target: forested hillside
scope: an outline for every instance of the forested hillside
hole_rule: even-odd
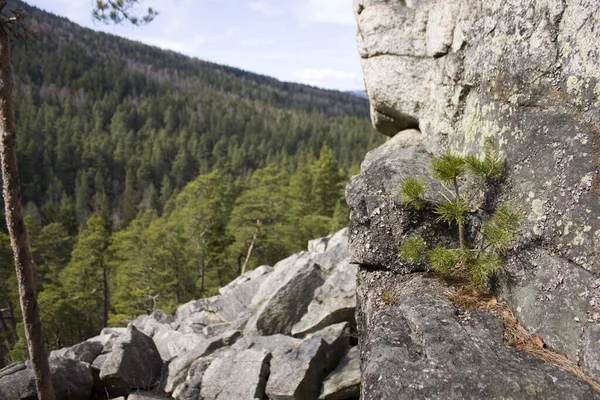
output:
[[[96,334],[103,325],[126,323],[129,318],[156,308],[171,312],[176,304],[211,294],[245,270],[275,261],[304,247],[308,239],[326,234],[346,224],[347,211],[343,198],[344,182],[357,168],[366,151],[382,141],[369,125],[367,100],[352,95],[281,82],[270,78],[190,58],[84,28],[14,1],[35,17],[32,21],[40,36],[31,43],[14,43],[13,53],[16,87],[15,100],[19,140],[19,157],[28,231],[36,264],[42,317],[49,348],[59,348]],[[18,304],[8,239],[0,234],[0,308]],[[0,326],[0,363],[23,356],[21,345],[15,344],[9,317]]]

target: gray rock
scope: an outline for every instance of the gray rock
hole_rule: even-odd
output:
[[[346,262],[339,264],[323,285],[315,290],[313,299],[309,305],[307,311],[299,322],[292,327],[291,334],[295,336],[301,336],[305,334],[314,332],[329,325],[345,321],[354,322],[354,318],[356,303],[356,280],[357,266]]]
[[[448,228],[444,225],[436,222],[434,217],[425,213],[418,214],[402,205],[397,196],[401,181],[409,176],[419,176],[427,182],[426,198],[434,200],[438,197],[434,189],[438,187],[429,175],[431,155],[425,151],[421,134],[415,130],[409,130],[397,135],[378,148],[369,152],[361,166],[361,173],[351,178],[346,188],[346,200],[350,208],[349,262],[359,264],[389,269],[401,273],[413,272],[418,266],[402,264],[398,258],[399,246],[405,236],[415,233],[421,234],[427,243],[442,242],[440,238]]]
[[[333,269],[347,261],[348,255],[348,228],[345,228],[327,237],[327,243],[325,251],[314,254],[312,254],[312,258],[326,273],[330,273]]]
[[[246,336],[241,339],[232,346],[233,350],[237,352],[248,349],[257,349],[273,355],[273,357],[277,358],[288,353],[299,346],[302,340],[288,336],[279,334],[268,336]]]
[[[252,302],[257,308],[246,326],[245,333],[257,332],[263,335],[282,334],[289,334],[292,328],[302,317],[306,311],[316,288],[324,284],[320,268],[311,261],[307,253],[300,253],[280,262],[275,266],[274,270],[262,284]]]
[[[326,362],[327,368],[331,368],[339,363],[340,360],[348,350],[351,341],[352,329],[348,322],[344,322],[329,326],[315,333],[312,337],[320,337],[328,344],[327,353],[327,358]]]
[[[147,335],[153,337],[155,333],[160,330],[169,329],[171,328],[170,324],[174,321],[173,317],[166,314],[160,310],[154,310],[151,314],[147,315],[142,315],[136,318],[131,324],[135,326],[138,330]]]
[[[362,395],[365,400],[386,398],[407,399],[423,398],[437,399],[492,398],[526,399],[534,397],[542,399],[599,399],[600,394],[594,391],[589,384],[555,366],[522,354],[503,343],[503,328],[502,321],[487,313],[471,313],[468,318],[459,318],[459,312],[444,293],[447,288],[435,280],[416,273],[407,278],[396,275],[394,285],[397,289],[397,301],[392,305],[369,303],[360,319],[364,334],[361,338]],[[389,276],[377,276],[376,272],[363,272],[359,274],[360,286],[359,297],[375,292],[381,279],[390,280]]]
[[[57,399],[72,400],[89,400],[92,394],[93,380],[88,364],[66,358],[59,357],[50,358],[50,366],[54,391]],[[30,367],[29,363],[17,363],[0,370],[0,399],[5,400],[36,400],[37,394],[33,373]]]
[[[202,377],[201,395],[204,400],[213,400],[246,399],[251,400],[264,398],[265,392],[266,381],[269,374],[269,363],[271,356],[269,353],[253,350],[244,350],[229,358],[217,358],[210,365]]]
[[[336,400],[360,398],[360,384],[361,380],[360,371],[360,360],[358,347],[352,347],[342,359],[334,371],[331,372],[323,382],[323,388],[319,398],[321,400]]]
[[[153,339],[163,361],[167,361],[180,354],[191,350],[195,348],[207,339],[203,335],[193,334],[194,333],[185,334],[169,329],[163,329],[155,332]]]
[[[589,374],[600,380],[600,359],[587,337],[599,324],[600,296],[594,283],[600,276],[600,210],[597,130],[600,119],[600,56],[595,44],[600,42],[600,3],[592,0],[481,1],[471,0],[400,1],[354,0],[354,10],[358,25],[357,39],[374,125],[384,134],[392,136],[408,128],[418,128],[422,133],[422,143],[418,146],[425,155],[451,150],[466,154],[480,154],[483,137],[493,137],[506,159],[506,177],[493,191],[494,201],[508,200],[524,210],[525,216],[514,251],[507,255],[506,273],[498,287],[524,326],[533,329],[554,349],[582,365]],[[401,160],[395,153],[381,157],[348,186],[347,197],[351,208],[350,259],[374,268],[387,268],[399,273],[415,272],[395,261],[396,247],[411,229],[425,231],[431,222],[407,215],[399,206],[392,195],[404,173],[424,175],[429,169],[427,160],[417,156],[408,157],[403,166],[393,164]],[[379,152],[394,148],[387,142]],[[552,277],[566,277],[562,283]]]
[[[128,395],[133,389],[149,389],[156,385],[160,380],[163,363],[155,344],[151,338],[137,330],[134,326],[130,326],[119,338],[114,344],[111,352],[104,361],[100,371],[100,378],[110,393],[116,395]]]
[[[127,400],[147,400],[160,399],[164,400],[166,396],[147,391],[142,391],[138,390],[138,391],[131,393],[127,398]]]
[[[311,253],[321,253],[325,252],[329,238],[330,237],[325,237],[323,238],[313,239],[308,241],[308,252]]]
[[[76,345],[75,345],[70,348],[64,353],[64,357],[72,359],[77,361],[81,361],[90,364],[101,354],[104,349],[104,345],[98,341],[89,340]]]
[[[172,397],[178,400],[195,400],[200,399],[203,377],[206,370],[215,359],[212,355],[207,357],[203,357],[198,359],[192,363],[188,371],[186,380],[180,384],[173,390]]]
[[[227,332],[222,336],[217,338],[207,339],[203,341],[194,349],[183,353],[173,359],[169,362],[165,373],[164,390],[169,393],[173,393],[176,388],[185,381],[190,367],[196,360],[209,355],[219,349],[225,346],[232,346],[241,335],[240,331],[233,331]]]
[[[333,367],[328,365],[327,360],[327,354],[330,346],[318,335],[304,341],[296,348],[290,352],[279,357],[274,357],[271,363],[271,374],[268,379],[266,391],[268,398],[274,400],[285,400],[292,399],[296,400],[307,399],[314,399],[318,398],[322,379],[326,377]]]

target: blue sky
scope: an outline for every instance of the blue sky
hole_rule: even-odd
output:
[[[159,11],[159,16],[150,24],[144,27],[108,26],[92,21],[91,12],[94,0],[28,0],[29,3],[93,29],[103,31],[214,62],[224,64],[275,77],[281,80],[299,82],[330,89],[347,90],[363,90],[362,74],[355,39],[356,25],[352,12],[352,0],[141,0],[140,11],[150,6]]]

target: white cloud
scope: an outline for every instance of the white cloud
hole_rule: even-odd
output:
[[[308,0],[305,5],[296,10],[300,19],[310,22],[349,25],[354,25],[356,24],[352,8],[352,2],[349,0]]]
[[[362,79],[357,73],[338,70],[336,70],[329,68],[318,69],[312,68],[307,68],[293,73],[294,79],[302,83],[314,86],[329,88],[335,88],[341,90],[354,90],[363,86]]]
[[[264,1],[251,1],[248,5],[250,9],[251,9],[260,13],[268,17],[271,17],[280,14],[280,10]]]

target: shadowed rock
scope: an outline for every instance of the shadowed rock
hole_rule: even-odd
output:
[[[88,365],[81,362],[66,358],[58,357],[50,358],[50,368],[52,376],[52,381],[56,399],[67,400],[88,400],[92,397],[93,379]],[[5,400],[33,400],[37,398],[37,395],[33,373],[30,367],[29,363],[17,363],[0,370],[0,399]]]
[[[360,360],[358,347],[352,347],[342,359],[334,371],[331,372],[323,382],[323,389],[319,398],[321,400],[359,399],[360,395],[360,384],[361,380],[360,371]]]
[[[159,383],[163,362],[153,340],[133,326],[130,326],[125,333],[120,336],[114,344],[111,351],[102,365],[100,372],[100,378],[109,392],[115,395],[126,395],[135,389],[148,389]]]

